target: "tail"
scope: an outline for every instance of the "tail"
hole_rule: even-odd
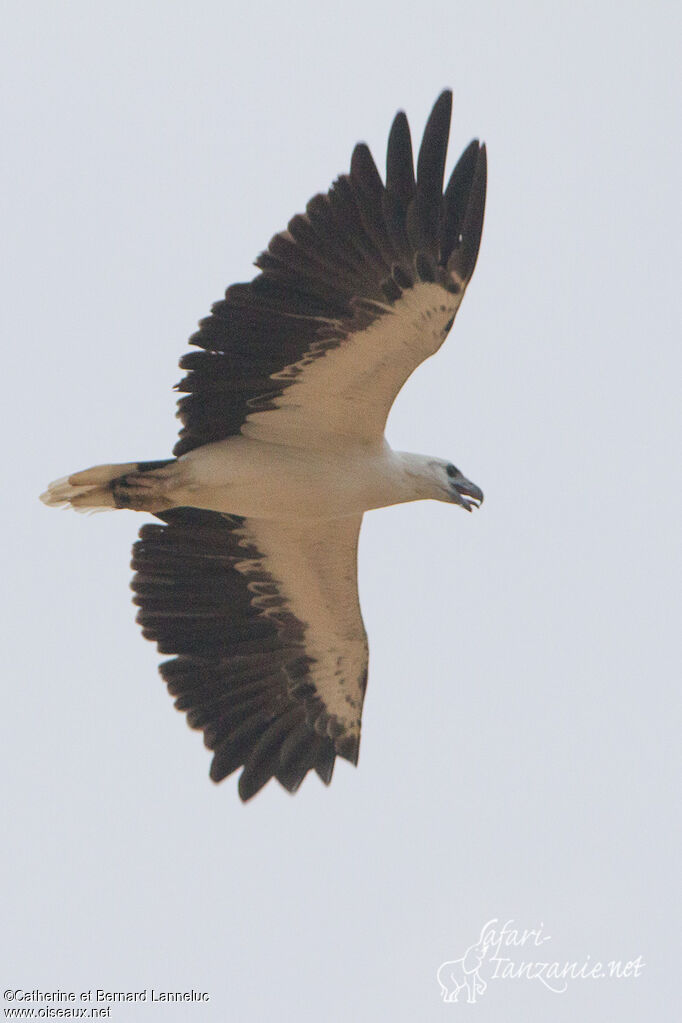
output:
[[[50,483],[46,491],[40,495],[40,500],[50,507],[70,507],[78,511],[88,511],[127,508],[144,511],[159,511],[168,509],[172,504],[159,493],[162,480],[157,476],[145,480],[144,476],[175,463],[175,458],[159,461],[112,464],[96,466]]]

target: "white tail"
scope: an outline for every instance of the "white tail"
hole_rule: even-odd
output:
[[[46,505],[55,507],[70,506],[78,511],[113,509],[115,506],[113,492],[110,485],[113,480],[137,471],[139,462],[101,465],[73,474],[50,483],[46,491],[40,495],[40,500]]]

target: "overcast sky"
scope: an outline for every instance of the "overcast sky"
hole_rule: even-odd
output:
[[[679,16],[673,3],[595,2],[362,3],[68,2],[11,4],[2,60],[4,295],[3,703],[2,988],[207,991],[211,1002],[190,1006],[114,1006],[110,1018],[122,1021],[413,1020],[541,1021],[667,1018],[679,997],[676,886],[679,617],[675,617],[679,499],[680,245]],[[372,652],[359,767],[339,762],[328,790],[312,775],[293,798],[273,782],[246,807],[237,800],[235,777],[216,787],[208,779],[209,756],[170,700],[156,671],[157,653],[138,633],[128,590],[130,547],[144,518],[128,512],[87,517],[45,509],[36,498],[49,480],[100,462],[168,457],[177,430],[172,389],[188,336],[231,281],[250,279],[252,259],[310,196],[347,168],[354,142],[365,139],[382,167],[391,118],[404,107],[417,137],[439,91],[454,89],[450,165],[473,136],[489,144],[489,202],[479,264],[448,343],[408,382],[390,417],[387,436],[394,446],[450,458],[486,492],[478,514],[431,501],[367,514],[361,541],[360,592]],[[442,1005],[436,969],[462,956],[490,919],[543,930],[551,941],[510,951],[519,960],[644,962],[637,978],[575,980],[560,994],[536,980],[491,978],[477,1005]]]

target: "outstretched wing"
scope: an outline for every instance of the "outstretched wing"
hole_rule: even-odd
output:
[[[380,440],[393,399],[414,369],[439,348],[448,332],[475,267],[483,223],[486,181],[486,149],[474,140],[462,154],[443,193],[443,180],[451,111],[451,92],[441,94],[428,120],[419,152],[415,179],[409,125],[402,111],[394,119],[388,144],[385,186],[366,145],[358,144],[352,156],[350,174],[341,176],[326,195],[316,195],[255,262],[261,271],[251,283],[231,286],[189,342],[203,350],[186,355],[179,364],[189,372],[177,387],[188,394],[180,400],[178,414],[184,424],[174,454],[240,433],[282,443],[315,444],[317,438],[339,435],[365,443]]]
[[[159,667],[178,708],[186,712],[189,726],[203,730],[206,746],[214,752],[210,775],[217,782],[243,765],[238,794],[246,801],[273,776],[292,793],[312,767],[329,784],[336,755],[356,763],[367,671],[368,649],[357,594],[357,548],[361,517],[298,524],[245,519],[191,509],[175,509],[159,516],[167,523],[144,525],[133,551],[135,601],[144,636],[157,642],[160,653],[177,655]]]

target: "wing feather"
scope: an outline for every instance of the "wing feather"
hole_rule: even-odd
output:
[[[203,350],[186,356],[180,361],[187,374],[178,386],[184,394],[177,406],[183,425],[175,454],[243,432],[274,435],[282,444],[322,431],[375,442],[381,439],[386,416],[399,389],[412,371],[441,345],[474,269],[482,231],[486,176],[485,149],[475,140],[464,152],[442,193],[452,100],[448,90],[440,95],[428,120],[418,154],[416,179],[409,125],[403,111],[395,116],[388,139],[385,186],[367,146],[361,142],[354,150],[349,174],[338,177],[327,194],[312,197],[303,213],[291,218],[287,230],[276,235],[256,262],[260,272],[251,283],[232,285],[189,342]],[[334,414],[326,420],[318,411],[324,395],[335,395]]]
[[[408,225],[413,218],[415,249],[430,256],[435,264],[440,259],[441,235],[441,222],[443,214],[443,180],[451,117],[452,95],[446,91],[436,101],[426,125],[417,161],[417,187],[412,219],[408,212]]]
[[[133,551],[133,586],[144,636],[157,642],[160,652],[176,655],[159,668],[178,709],[185,712],[189,726],[203,731],[205,744],[214,752],[210,775],[217,782],[243,767],[239,783],[240,798],[249,799],[274,775],[287,790],[294,792],[312,768],[328,784],[337,754],[356,762],[367,668],[367,644],[357,596],[357,544],[361,518],[302,527],[284,523],[264,523],[186,508],[159,515],[165,524],[144,525]]]

